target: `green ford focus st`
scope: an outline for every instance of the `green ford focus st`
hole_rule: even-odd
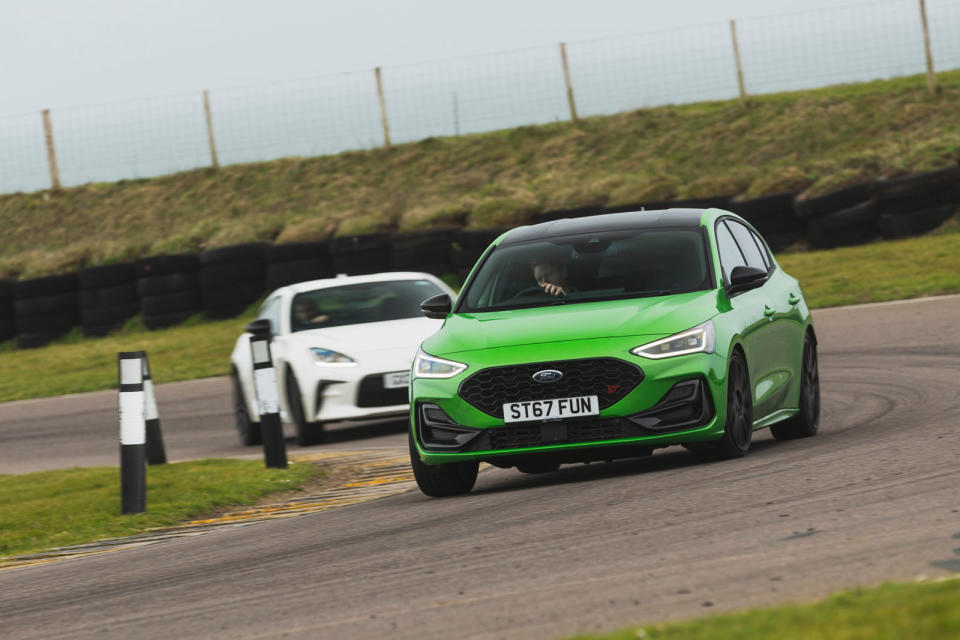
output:
[[[455,302],[443,294],[421,304],[425,316],[445,319],[442,329],[423,342],[412,366],[410,389],[410,455],[418,486],[429,497],[468,493],[475,483],[480,461],[533,474],[554,471],[562,464],[650,455],[655,448],[681,444],[706,459],[735,458],[747,453],[754,430],[769,427],[777,439],[811,436],[818,430],[820,403],[815,332],[799,283],[780,269],[762,238],[745,220],[724,210],[675,210],[622,213],[556,221],[510,230],[495,241],[476,264]]]

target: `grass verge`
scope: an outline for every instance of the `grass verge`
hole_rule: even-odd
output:
[[[153,466],[147,470],[147,513],[131,515],[121,514],[119,469],[115,468],[79,468],[12,475],[0,475],[0,556],[17,555],[50,548],[139,533],[152,528],[178,525],[186,520],[208,514],[219,507],[252,504],[263,495],[297,488],[309,479],[322,473],[319,467],[308,463],[292,464],[287,470],[265,469],[262,461],[223,459],[210,459]]]
[[[622,640],[644,638],[651,640],[766,640],[787,638],[801,640],[943,640],[960,637],[960,580],[910,584],[886,584],[879,587],[839,592],[822,601],[811,604],[783,606],[715,616],[684,622],[627,628],[606,634],[577,636],[577,640]]]
[[[166,330],[148,331],[134,320],[123,331],[105,338],[83,338],[76,333],[46,347],[32,350],[17,350],[9,343],[0,346],[0,402],[114,388],[116,384],[116,352],[147,349],[154,379],[161,383],[229,374],[229,357],[236,339],[255,312],[252,307],[240,317],[223,321],[194,323]],[[960,292],[960,221],[954,219],[936,234],[909,239],[804,253],[778,255],[782,267],[800,281],[809,304],[813,308],[955,293]]]

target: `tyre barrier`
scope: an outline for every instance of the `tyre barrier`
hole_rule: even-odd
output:
[[[17,281],[14,285],[14,307],[16,327],[20,328],[16,337],[18,346],[22,348],[33,348],[42,346],[69,332],[78,322],[78,282],[76,273]]]
[[[235,316],[268,291],[294,282],[331,277],[338,273],[357,275],[399,269],[431,272],[437,275],[454,272],[463,280],[489,245],[506,229],[446,230],[401,234],[376,233],[332,238],[329,242],[312,242],[270,246],[262,243],[229,246],[194,254],[159,255],[140,259],[135,263],[86,268],[77,273],[20,281],[0,281],[0,342],[14,337],[21,348],[44,345],[80,324],[87,335],[104,335],[141,311],[145,325],[151,329],[173,326],[202,310],[215,319]],[[925,233],[940,225],[960,209],[960,165],[893,179],[862,182],[822,196],[806,198],[792,192],[738,201],[723,197],[634,204],[602,208],[588,207],[537,214],[536,221],[647,209],[719,207],[737,212],[756,226],[776,252],[806,237],[814,248],[828,248],[866,242],[878,236],[897,238]]]
[[[327,242],[311,242],[267,246],[265,254],[266,266],[266,290],[270,291],[293,283],[332,277],[336,275]]]
[[[102,336],[121,326],[140,311],[140,299],[136,285],[136,265],[132,263],[123,263],[81,269],[78,273],[80,323],[84,334],[88,336]]]
[[[0,343],[15,337],[16,333],[16,327],[14,305],[14,282],[6,279],[0,279]]]
[[[383,233],[370,234],[336,237],[330,241],[329,247],[336,273],[344,273],[348,275],[364,275],[393,270],[390,253],[391,245],[391,234]]]
[[[199,280],[202,308],[208,317],[218,319],[236,316],[263,295],[266,286],[265,243],[250,243],[219,248],[205,251],[199,255]]]
[[[200,294],[198,276],[199,260],[196,254],[173,254],[149,257],[142,259],[136,263],[137,280],[136,285],[140,300],[144,323],[150,330],[176,325],[200,311]]]
[[[391,239],[391,262],[393,270],[402,271],[417,271],[430,273],[438,277],[454,271],[451,261],[451,247],[453,235],[453,230],[436,230],[415,233],[399,234],[393,235]]]

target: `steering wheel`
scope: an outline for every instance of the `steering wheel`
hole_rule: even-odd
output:
[[[541,286],[537,285],[524,288],[511,297],[516,298],[527,296],[535,293],[539,293],[547,295]]]

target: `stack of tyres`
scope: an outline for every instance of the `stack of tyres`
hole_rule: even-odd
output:
[[[784,192],[756,198],[730,201],[729,209],[749,221],[763,236],[774,252],[784,249],[803,237],[806,225],[795,213],[793,204],[798,192]]]
[[[200,266],[199,275],[203,311],[211,318],[219,319],[233,317],[239,314],[264,294],[266,289],[266,268],[265,261],[267,244],[262,243],[249,243],[218,248],[205,251],[199,255]]]
[[[405,234],[395,234],[392,238],[392,248],[391,257],[393,269],[400,271],[417,271],[430,273],[438,277],[454,272],[451,262],[451,246],[453,235],[453,230],[435,230]]]
[[[14,307],[14,284],[12,280],[0,279],[0,343],[9,340],[16,335],[16,327]]]
[[[947,168],[878,182],[877,195],[879,215],[879,231],[885,237],[894,238],[918,235],[934,229],[953,215],[960,207],[960,166],[952,166]]]
[[[879,212],[874,196],[876,189],[876,181],[864,181],[824,195],[815,197],[798,196],[794,203],[794,208],[798,216],[808,221],[810,244],[816,248],[828,248],[867,242],[876,237]]]
[[[150,330],[172,326],[180,323],[200,311],[200,295],[198,279],[198,260],[195,254],[174,254],[168,255],[154,256],[142,259],[136,264],[137,280],[136,286],[140,297],[144,323]]]
[[[280,287],[299,282],[334,277],[335,273],[327,242],[310,242],[274,245],[267,247],[266,252],[266,289],[270,291]]]
[[[77,274],[67,274],[19,281],[14,284],[14,308],[18,330],[17,343],[22,348],[32,348],[42,346],[70,331],[77,324],[78,316],[77,291]]]
[[[102,336],[120,327],[130,318],[136,315],[140,309],[140,302],[136,284],[136,265],[132,263],[83,268],[78,274],[80,319],[84,334],[90,336]]]
[[[461,283],[465,280],[470,271],[490,244],[500,236],[507,229],[491,229],[487,230],[464,230],[453,232],[453,245],[450,252],[451,262],[457,276]]]
[[[393,267],[391,260],[391,238],[389,234],[383,233],[335,237],[330,242],[330,250],[336,272],[351,275],[362,275],[390,271]]]

